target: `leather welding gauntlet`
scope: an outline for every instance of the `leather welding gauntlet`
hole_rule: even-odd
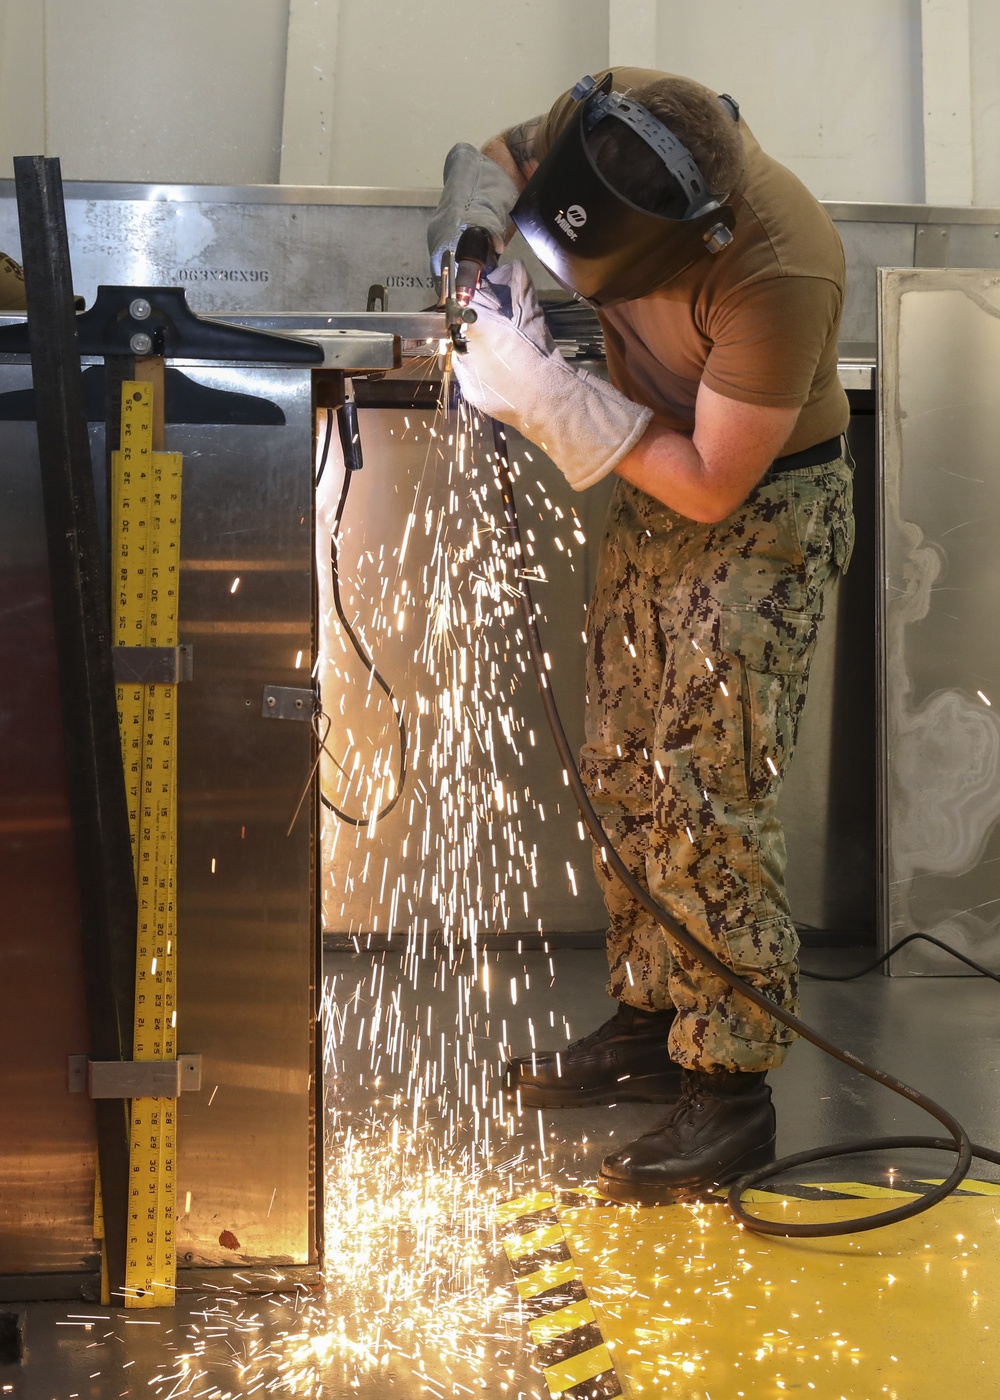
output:
[[[428,225],[427,235],[431,264],[435,278],[440,278],[444,253],[454,249],[462,230],[472,227],[483,227],[493,238],[498,253],[503,250],[509,214],[517,199],[518,192],[514,182],[501,167],[470,144],[460,143],[453,147],[446,158],[444,169],[444,185],[440,201]]]
[[[478,318],[467,330],[468,352],[453,358],[454,371],[465,399],[481,412],[512,426],[547,453],[573,488],[580,491],[606,476],[639,441],[653,415],[651,409],[636,404],[597,376],[567,364],[551,339],[525,265],[515,262],[496,269],[482,284],[473,302]]]

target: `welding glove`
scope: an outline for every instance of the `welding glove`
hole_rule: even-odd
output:
[[[468,353],[453,356],[454,372],[466,400],[482,413],[513,427],[546,452],[575,490],[583,490],[608,474],[637,445],[653,415],[651,409],[636,404],[599,377],[568,365],[552,341],[524,263],[516,262],[497,268],[482,284],[473,301],[478,319],[467,328]]]
[[[460,143],[451,148],[444,165],[444,186],[439,204],[428,225],[428,246],[433,274],[440,280],[444,254],[454,248],[462,231],[470,227],[483,227],[493,238],[498,253],[503,250],[509,214],[519,196],[515,183],[499,166],[470,144]]]

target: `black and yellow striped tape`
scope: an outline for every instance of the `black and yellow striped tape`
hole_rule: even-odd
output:
[[[504,1234],[503,1245],[514,1276],[517,1291],[528,1315],[528,1326],[550,1394],[569,1400],[606,1400],[623,1394],[609,1351],[568,1246],[566,1235],[557,1215],[557,1196],[551,1192],[539,1191],[502,1204],[496,1215]],[[559,1192],[558,1205],[593,1204],[590,1199]]]

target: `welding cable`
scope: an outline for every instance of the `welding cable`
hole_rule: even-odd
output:
[[[377,669],[369,652],[357,636],[343,609],[339,580],[339,543],[340,529],[354,472],[360,468],[361,460],[356,414],[345,412],[341,418],[341,438],[345,461],[344,479],[330,535],[331,584],[336,614],[354,650],[372,679],[385,694],[394,714],[398,734],[399,766],[395,793],[383,807],[373,815],[352,816],[336,805],[320,788],[321,803],[342,821],[354,827],[364,827],[380,821],[392,811],[403,794],[407,771],[408,737],[403,709],[390,685]],[[341,411],[328,409],[323,448],[315,479],[317,485],[322,479],[326,467],[332,440],[333,414]]]
[[[493,420],[496,475],[502,498],[520,591],[520,601],[530,655],[549,726],[584,823],[609,866],[637,902],[663,927],[669,937],[733,990],[827,1054],[920,1107],[944,1126],[950,1137],[894,1136],[831,1145],[784,1157],[740,1177],[728,1191],[728,1206],[739,1223],[760,1234],[797,1238],[833,1237],[871,1230],[911,1218],[934,1206],[959,1187],[975,1157],[1000,1164],[1000,1152],[971,1143],[966,1131],[948,1111],[922,1093],[835,1044],[742,979],[686,929],[634,878],[609,840],[585,790],[551,691],[528,580],[527,563],[522,543],[505,436],[500,425]],[[926,1147],[956,1153],[956,1164],[945,1180],[917,1199],[870,1216],[837,1222],[805,1224],[766,1220],[748,1214],[741,1199],[748,1187],[808,1163],[864,1152]]]
[[[845,982],[858,979],[879,968],[896,956],[907,945],[917,940],[927,942],[960,961],[981,976],[1000,983],[1000,975],[986,968],[959,951],[931,935],[916,932],[903,938],[882,956],[851,973],[843,974],[829,974],[800,968],[801,975],[812,980],[831,982]]]

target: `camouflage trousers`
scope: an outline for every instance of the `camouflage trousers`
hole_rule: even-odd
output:
[[[689,521],[623,481],[618,483],[611,503],[588,623],[588,693],[581,773],[610,839],[632,873],[679,922],[750,983],[792,1012],[797,1006],[797,938],[784,887],[785,843],[774,807],[793,751],[826,591],[838,569],[847,568],[853,542],[852,475],[843,458],[827,464],[768,474],[739,509],[717,525]],[[689,1069],[765,1070],[782,1062],[793,1034],[788,1029],[736,993],[675,945],[595,853],[595,869],[608,909],[609,995],[643,1009],[677,1008],[669,1039],[671,1057]]]

